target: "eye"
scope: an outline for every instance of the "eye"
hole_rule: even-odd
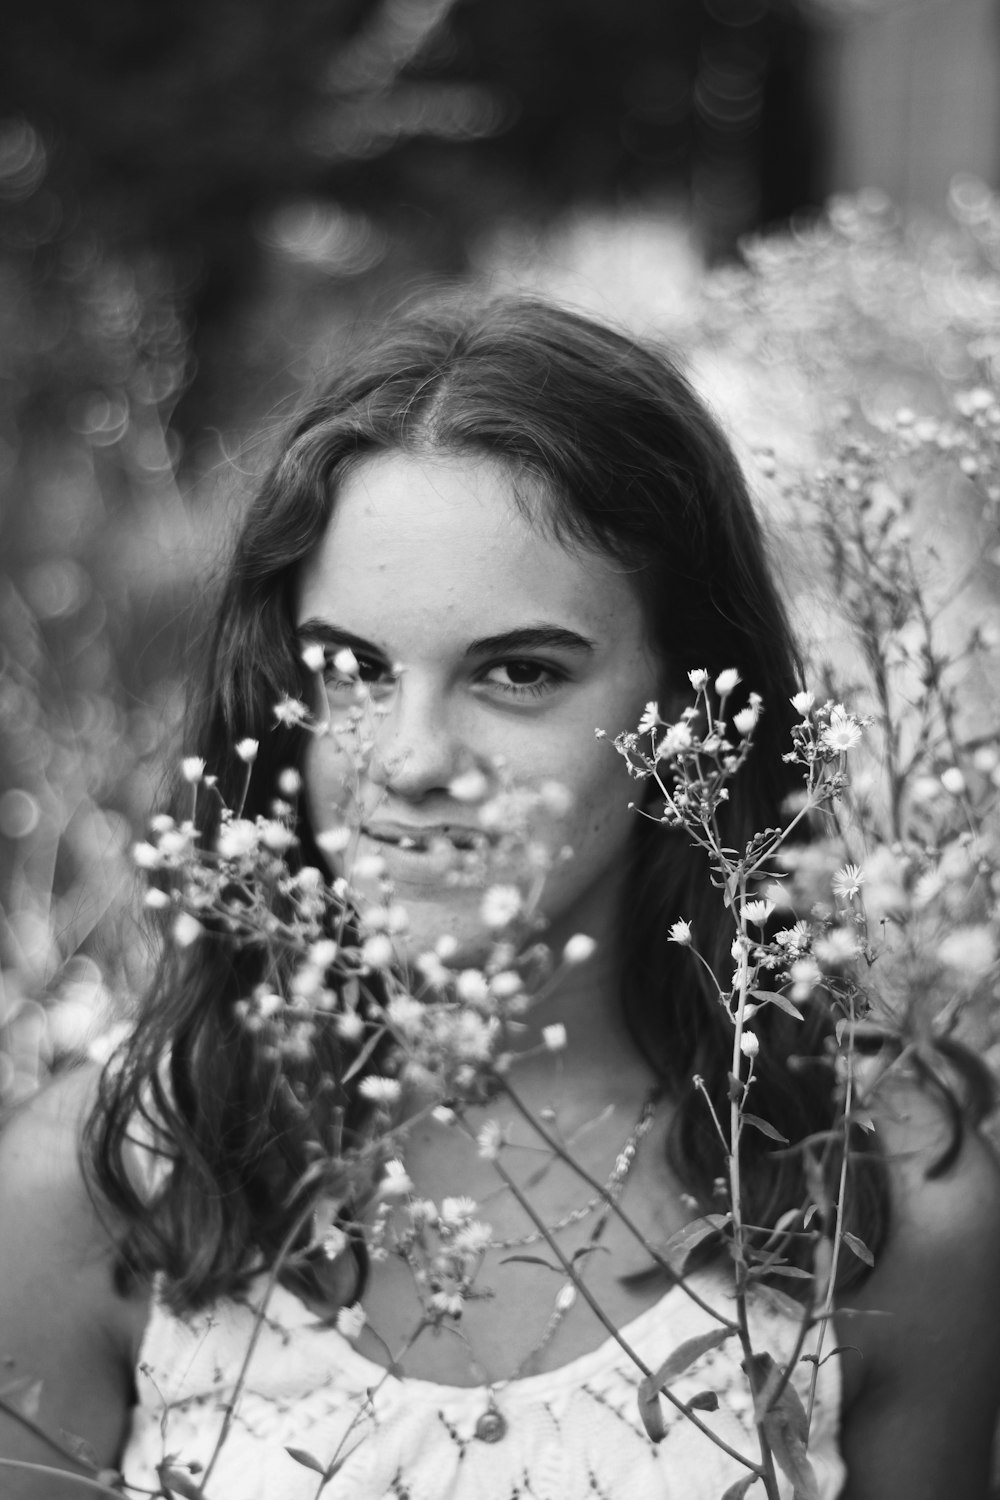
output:
[[[550,664],[530,658],[513,658],[494,664],[486,669],[481,679],[484,685],[512,698],[538,698],[554,690],[565,680],[565,674]]]
[[[351,698],[360,683],[372,697],[384,697],[394,689],[397,679],[392,669],[383,659],[357,652],[353,653],[357,666],[357,673],[345,673],[338,668],[335,658],[342,648],[328,647],[326,654],[326,664],[324,670],[324,680],[329,694],[346,699]]]

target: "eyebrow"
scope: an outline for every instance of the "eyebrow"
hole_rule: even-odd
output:
[[[474,640],[465,650],[464,657],[511,656],[526,651],[554,649],[592,655],[598,644],[586,636],[561,626],[542,623],[514,629]],[[301,642],[315,641],[322,644],[344,646],[364,654],[387,655],[379,647],[329,622],[312,617],[297,628],[296,637]]]

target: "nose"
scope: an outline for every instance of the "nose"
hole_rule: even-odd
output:
[[[446,791],[450,782],[469,763],[462,744],[453,731],[442,694],[430,684],[421,684],[414,675],[406,674],[397,684],[390,701],[385,704],[373,737],[374,741],[368,768],[369,779],[376,786],[408,800],[419,800],[435,793]]]

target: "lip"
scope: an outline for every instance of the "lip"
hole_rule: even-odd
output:
[[[462,824],[440,823],[424,825],[415,825],[386,820],[363,824],[362,832],[373,841],[409,852],[428,853],[434,845],[446,842],[459,851],[469,851],[485,847],[490,841],[488,834],[477,826]]]

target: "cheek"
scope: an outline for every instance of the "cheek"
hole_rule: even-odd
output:
[[[354,785],[357,779],[350,758],[340,750],[332,736],[314,740],[308,748],[303,761],[303,778],[306,807],[311,824],[317,832],[348,814],[355,800]]]

